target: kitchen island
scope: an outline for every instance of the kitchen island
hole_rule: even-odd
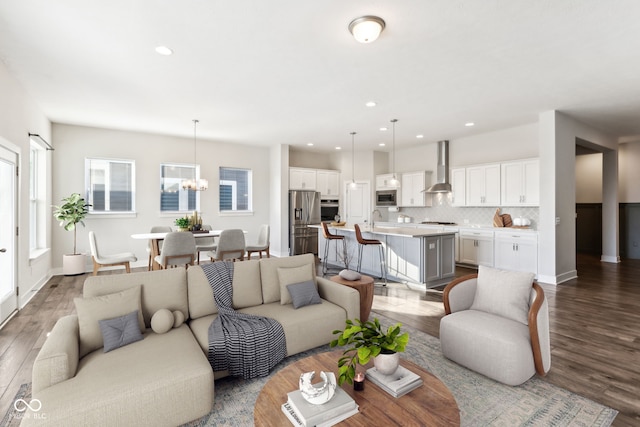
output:
[[[381,240],[384,248],[387,276],[389,280],[405,283],[410,287],[423,290],[447,283],[455,276],[455,231],[447,231],[397,226],[379,226],[371,227],[366,224],[360,226],[364,238]],[[347,258],[349,268],[355,270],[357,265],[358,244],[355,235],[355,230],[352,224],[347,224],[343,226],[328,225],[331,232],[335,234],[344,235],[347,248]],[[379,252],[377,248],[369,246],[363,249],[361,272],[376,277],[380,276],[380,267]],[[329,249],[328,263],[336,268],[344,268],[345,262],[341,244],[331,243]],[[328,241],[324,238],[321,225],[313,226],[318,229],[318,252],[320,257],[324,256],[324,248]]]

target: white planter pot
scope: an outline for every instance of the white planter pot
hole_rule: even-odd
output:
[[[80,275],[85,273],[86,265],[86,258],[84,254],[71,254],[69,255],[63,255],[63,274],[66,276]]]
[[[390,375],[394,373],[397,369],[399,365],[399,359],[400,361],[399,353],[386,354],[382,354],[382,353],[374,358],[374,365],[377,370],[381,373],[385,375]]]

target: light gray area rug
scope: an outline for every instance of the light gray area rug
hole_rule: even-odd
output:
[[[617,414],[615,410],[548,383],[535,376],[521,386],[515,387],[506,386],[460,366],[442,356],[439,340],[408,326],[402,328],[410,333],[410,340],[403,357],[423,367],[441,380],[449,388],[456,399],[461,413],[461,426],[468,426],[610,426]],[[260,391],[270,377],[248,380],[225,378],[215,382],[215,408],[209,416],[189,424],[189,427],[202,426],[253,426],[253,407]],[[320,352],[334,350],[324,346],[288,358],[275,368],[274,372],[294,361]],[[372,313],[386,326],[396,323],[383,316]]]
[[[513,387],[503,385],[462,367],[444,358],[441,353],[439,340],[407,326],[402,328],[410,333],[410,342],[403,357],[423,367],[444,382],[455,397],[461,413],[461,426],[610,426],[617,414],[615,410],[548,383],[538,377],[534,377],[521,386]],[[190,423],[188,427],[205,426],[253,426],[253,409],[257,396],[269,377],[248,380],[228,377],[216,381],[214,409],[208,416]],[[321,352],[333,350],[326,345],[306,352],[286,358],[275,368],[273,373],[296,360]],[[4,415],[0,427],[13,427],[20,423],[13,410]],[[30,384],[22,386],[16,398],[29,399],[31,389]],[[384,325],[389,326],[393,322],[382,315],[376,315]]]

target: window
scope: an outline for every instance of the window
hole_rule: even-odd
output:
[[[220,196],[220,200],[219,207],[221,212],[248,212],[252,211],[252,170],[220,167],[220,182],[219,186]]]
[[[46,244],[46,167],[47,161],[45,148],[36,141],[31,139],[30,148],[29,179],[29,247],[31,256],[35,256],[38,251],[45,248]]]
[[[160,206],[161,212],[183,212],[199,210],[199,192],[186,190],[182,188],[182,181],[187,179],[194,180],[198,178],[199,174],[199,168],[192,166],[172,164],[160,164],[161,188],[161,195]]]
[[[90,204],[89,211],[92,213],[132,213],[135,209],[134,203],[135,199],[135,162],[127,160],[91,159],[87,158],[85,162],[87,189],[86,201]]]

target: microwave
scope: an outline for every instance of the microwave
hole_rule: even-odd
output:
[[[389,190],[376,190],[376,206],[397,206],[397,189],[391,189]]]

